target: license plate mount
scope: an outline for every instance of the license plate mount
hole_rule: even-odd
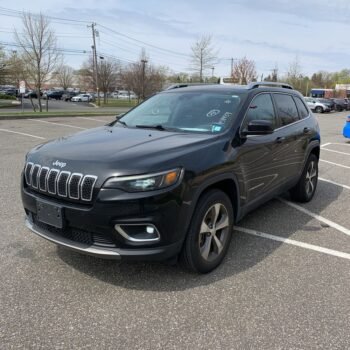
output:
[[[45,201],[38,200],[36,201],[37,213],[37,220],[39,221],[55,227],[58,228],[62,229],[63,227],[64,222],[63,217],[63,208],[60,206],[49,203]]]

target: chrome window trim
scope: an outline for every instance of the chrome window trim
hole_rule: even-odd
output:
[[[38,175],[38,184],[39,190],[44,191],[46,192],[47,190],[47,178],[50,171],[50,168],[45,166],[43,168],[42,166]],[[41,173],[43,169],[47,169],[48,171],[45,177],[45,182],[44,180],[45,186],[44,190],[41,186],[40,181]]]
[[[57,185],[56,183],[58,175],[60,171],[58,169],[52,168],[49,172],[48,176],[47,177],[47,192],[51,194],[55,195],[57,191],[56,185]],[[54,180],[55,186],[55,191],[53,192],[52,193],[49,189],[48,183],[50,176],[51,172],[55,172],[56,173],[55,182]]]
[[[83,177],[83,174],[79,173],[72,173],[69,179],[68,184],[68,196],[69,198],[79,200],[80,196],[80,184]],[[77,197],[71,196],[70,190],[70,186],[73,176],[80,176],[79,181],[77,185],[77,189],[78,193]]]
[[[38,176],[41,171],[41,165],[39,164],[35,164],[32,169],[31,174],[31,176],[32,188],[37,189],[38,189],[39,184],[38,180],[39,182],[39,178]],[[36,176],[36,186],[34,186],[33,180],[33,176],[34,170],[37,166],[39,168]]]
[[[33,162],[27,162],[27,164],[26,164],[24,173],[26,182],[28,186],[31,186],[31,175],[34,164]],[[28,177],[27,176],[27,169],[30,164],[31,166],[31,167]]]
[[[86,201],[91,201],[93,194],[94,187],[96,183],[98,177],[94,175],[85,175],[81,181],[80,186],[80,196],[81,200]],[[91,187],[91,190],[89,199],[87,199],[83,198],[82,191],[83,185],[86,178],[92,178],[94,179],[93,183]]]
[[[68,184],[71,174],[71,172],[67,171],[61,171],[56,179],[56,191],[58,196],[63,197],[67,197],[68,195]],[[65,184],[65,190],[66,194],[64,195],[60,194],[59,191],[59,185],[60,179],[63,174],[68,174],[68,177]]]

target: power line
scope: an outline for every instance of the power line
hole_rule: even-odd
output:
[[[64,18],[57,17],[53,16],[45,15],[45,17],[53,20],[57,20],[61,21],[79,23],[85,23],[83,24],[91,23],[91,21],[80,20]],[[10,9],[4,7],[0,7],[0,11],[2,11],[9,14],[10,16],[12,13],[12,16],[17,17],[17,16],[21,18],[23,16],[23,12],[21,11]],[[29,11],[24,11],[35,17],[41,16],[39,15],[41,14],[36,14]]]
[[[103,25],[99,24],[98,25],[107,30],[119,36],[121,36],[129,39],[130,40],[140,43],[146,46],[148,46],[161,51],[171,53],[175,55],[186,57],[192,57],[189,55],[185,54],[174,51],[167,49],[162,48],[155,45],[151,44],[145,42],[134,38],[125,34],[121,33]]]

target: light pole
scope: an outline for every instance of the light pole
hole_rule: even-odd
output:
[[[141,60],[142,64],[142,98],[144,101],[145,97],[145,66],[148,61],[145,59],[143,59]]]
[[[103,80],[103,76],[105,76],[104,71],[104,67],[103,69],[102,62],[99,67],[99,75],[100,73],[99,80],[99,85],[101,85],[101,76]],[[99,93],[98,100],[98,104],[100,107],[100,90]],[[103,60],[104,60],[104,56],[99,56],[100,62]],[[103,82],[102,85],[102,89],[104,88],[105,82]],[[104,104],[106,100],[104,96]],[[104,93],[105,95],[105,92]]]
[[[215,66],[211,67],[212,73],[212,79],[214,76],[214,71],[215,67],[213,67]]]

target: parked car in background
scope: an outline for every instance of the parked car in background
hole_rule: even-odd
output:
[[[71,101],[72,97],[74,97],[78,95],[78,93],[71,91],[67,91],[69,92],[65,92],[62,96],[61,99],[64,101]]]
[[[317,101],[324,104],[329,107],[331,111],[334,110],[335,110],[335,104],[331,99],[325,98],[317,98]]]
[[[76,96],[73,96],[71,99],[72,102],[90,102],[92,99],[91,95],[87,94],[80,94]]]
[[[350,138],[350,116],[347,116],[347,117],[343,130],[343,136],[347,138]]]
[[[7,89],[3,91],[4,94],[10,96],[17,96],[18,92],[18,90],[16,89]]]
[[[137,97],[137,96],[133,91],[121,90],[119,91],[113,92],[111,95],[112,98],[123,99],[136,99]]]
[[[61,100],[62,97],[64,93],[64,91],[50,91],[43,95],[44,100],[45,99],[50,99]]]
[[[37,92],[35,91],[30,90],[31,91],[27,91],[29,92],[25,93],[23,97],[26,98],[38,98]],[[42,94],[44,93],[40,92],[40,96],[44,95]]]
[[[347,100],[339,98],[332,98],[332,100],[335,104],[335,110],[338,111],[349,110],[350,106]]]
[[[318,99],[310,97],[305,97],[304,99],[308,106],[311,110],[316,112],[317,113],[331,112],[331,107],[328,106],[330,105],[318,101]]]

